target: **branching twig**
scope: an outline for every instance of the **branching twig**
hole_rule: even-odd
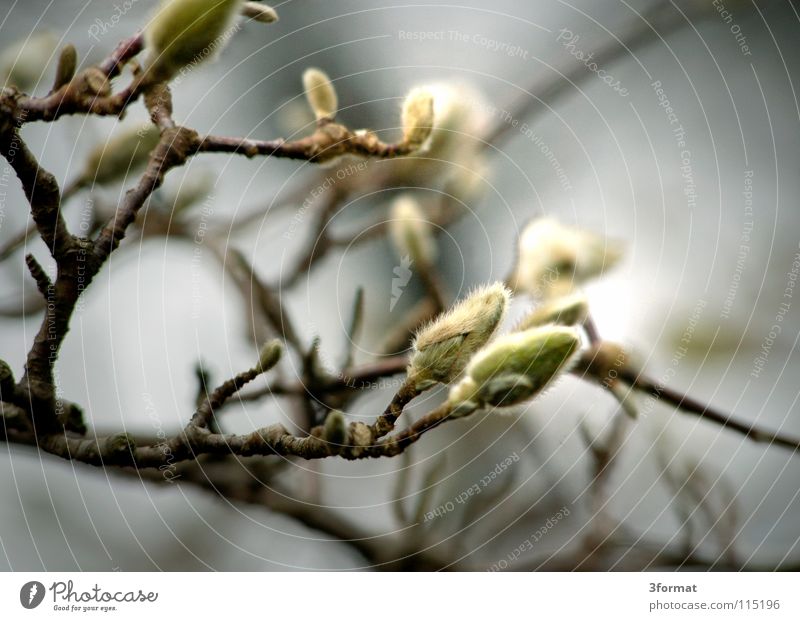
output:
[[[724,413],[720,412],[711,406],[665,386],[632,369],[622,367],[619,371],[619,379],[637,390],[648,394],[657,400],[675,407],[684,412],[697,415],[704,419],[741,434],[755,442],[781,446],[796,451],[800,451],[800,439],[762,429],[754,424],[739,421]],[[594,353],[590,351],[578,361],[572,372],[580,376],[589,378],[602,383],[603,379],[595,376],[592,366]]]

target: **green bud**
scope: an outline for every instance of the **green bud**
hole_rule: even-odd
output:
[[[342,412],[337,410],[332,410],[328,415],[325,420],[323,428],[323,439],[334,449],[344,446],[347,442],[348,433],[346,419]]]
[[[328,119],[334,118],[337,112],[338,104],[338,98],[334,87],[326,73],[316,68],[308,68],[303,75],[303,82],[306,98],[317,120]]]
[[[279,20],[277,12],[270,6],[257,2],[244,2],[241,12],[243,16],[255,21],[262,23],[273,23]]]
[[[521,331],[530,328],[550,324],[570,326],[579,325],[585,320],[588,314],[588,301],[584,295],[576,293],[545,302],[535,309],[522,320],[517,330]]]
[[[391,238],[401,257],[408,256],[415,263],[423,269],[433,264],[436,254],[436,247],[430,224],[416,200],[408,196],[401,196],[393,203],[391,211],[390,230]]]
[[[414,88],[404,100],[401,117],[403,130],[403,139],[404,143],[414,148],[420,148],[431,134],[434,123],[434,99],[431,93],[425,88]]]
[[[140,126],[130,128],[104,143],[97,145],[88,156],[81,178],[83,184],[107,185],[120,180],[144,166],[147,162],[151,151],[157,146],[160,139],[160,134],[157,127],[149,122]]]
[[[604,237],[591,232],[565,226],[551,218],[541,218],[531,222],[524,230],[520,238],[518,260],[514,276],[514,289],[537,296],[551,298],[570,293],[576,285],[598,276],[618,262],[622,255],[621,248]]]
[[[274,339],[263,345],[259,353],[259,364],[258,369],[263,373],[274,367],[279,361],[282,355],[283,347],[280,341],[276,339]]]
[[[468,365],[465,379],[450,390],[449,401],[454,405],[464,402],[472,402],[484,405],[505,407],[528,400],[538,393],[561,372],[579,348],[580,338],[577,329],[558,326],[545,326],[509,334],[498,338],[475,356]]]
[[[169,80],[184,67],[198,63],[216,55],[227,41],[226,31],[242,8],[243,0],[163,0],[161,5],[149,23],[145,31],[146,46],[150,51],[150,57],[147,68],[148,75],[154,80],[161,81]]]
[[[433,381],[448,384],[459,376],[472,356],[489,341],[496,331],[503,317],[510,298],[510,292],[500,282],[476,290],[448,311],[435,319],[417,333],[413,346],[413,351],[408,369],[408,377],[410,382],[418,386],[422,381]]]

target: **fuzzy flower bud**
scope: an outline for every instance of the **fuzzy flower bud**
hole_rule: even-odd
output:
[[[262,23],[273,23],[279,20],[277,12],[270,6],[257,2],[245,2],[241,12],[243,16],[255,21]]]
[[[403,140],[405,144],[415,148],[421,147],[431,134],[434,122],[434,99],[430,91],[424,88],[414,88],[404,100],[401,117],[403,130]]]
[[[98,144],[91,152],[88,157],[81,176],[81,183],[88,184],[106,185],[122,179],[147,163],[151,151],[157,146],[160,139],[160,134],[157,127],[149,123],[130,128],[104,143]]]
[[[535,309],[523,319],[517,329],[519,331],[534,327],[550,324],[573,326],[581,324],[586,319],[589,310],[587,298],[582,294],[576,293],[545,302]]]
[[[283,349],[281,342],[276,339],[268,342],[263,345],[259,353],[258,369],[263,373],[271,369],[277,364],[281,357]]]
[[[477,290],[419,331],[414,341],[412,354],[408,369],[408,382],[416,385],[419,389],[436,382],[448,384],[459,376],[470,359],[493,336],[503,317],[510,298],[510,292],[499,282]]]
[[[229,37],[225,36],[226,31],[242,8],[243,0],[163,0],[161,5],[149,23],[145,31],[146,46],[151,52],[147,71],[153,80],[169,80],[186,65],[193,65],[214,56],[224,45]]]
[[[423,269],[434,262],[436,254],[436,246],[430,225],[417,201],[409,196],[401,196],[393,203],[391,211],[390,230],[391,238],[401,257],[408,257],[415,263]]]
[[[577,329],[561,326],[546,326],[508,334],[498,338],[475,356],[468,365],[465,378],[451,389],[448,400],[452,405],[467,411],[486,405],[503,407],[513,405],[532,398],[562,371],[579,348],[580,338]]]
[[[306,98],[317,120],[328,119],[334,118],[337,112],[338,106],[338,97],[334,87],[327,74],[316,68],[309,68],[304,73],[302,79]]]
[[[622,255],[621,249],[601,235],[566,226],[551,218],[541,218],[531,222],[523,231],[519,244],[519,255],[514,280],[515,290],[543,297],[553,297],[571,292],[574,286],[599,275],[617,263]]]
[[[479,139],[483,136],[492,117],[488,112],[492,108],[479,91],[467,84],[453,83],[438,83],[424,87],[432,95],[434,102],[434,120],[428,153],[430,157],[456,162],[474,158],[483,145]]]

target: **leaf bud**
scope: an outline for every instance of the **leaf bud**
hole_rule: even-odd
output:
[[[344,446],[347,442],[348,433],[346,420],[344,414],[338,410],[332,410],[326,417],[323,427],[323,439],[329,444],[331,449],[335,450]]]
[[[257,369],[262,373],[266,372],[275,366],[279,361],[282,355],[283,348],[281,342],[275,339],[264,344],[259,353],[259,360]]]
[[[77,68],[78,60],[77,51],[74,45],[68,43],[62,50],[60,54],[53,86],[53,90],[57,90],[70,82],[73,78]]]

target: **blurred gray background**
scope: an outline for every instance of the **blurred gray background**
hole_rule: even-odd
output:
[[[674,6],[694,15],[691,24],[606,68],[630,93],[625,98],[595,77],[577,84],[554,108],[536,116],[530,128],[551,149],[570,185],[567,190],[540,146],[518,131],[497,150],[486,150],[492,186],[441,247],[440,267],[453,293],[508,274],[521,225],[545,213],[623,241],[627,251],[622,265],[587,289],[601,333],[628,346],[651,375],[741,418],[799,436],[800,296],[783,298],[800,242],[798,154],[800,111],[796,94],[800,64],[800,20],[792,2],[725,2],[747,42],[749,56],[709,0],[680,0]],[[432,2],[410,5],[383,2],[297,0],[275,5],[282,20],[273,26],[246,24],[216,62],[198,68],[175,89],[175,120],[202,132],[270,138],[291,135],[307,124],[299,75],[309,65],[329,72],[339,92],[342,121],[396,137],[401,98],[415,84],[456,80],[478,89],[490,104],[504,110],[518,95],[579,64],[557,38],[563,28],[581,37],[576,47],[588,53],[623,33],[652,3],[640,1]],[[183,485],[155,487],[3,444],[0,448],[0,567],[9,570],[248,570],[356,568],[365,564],[352,550],[265,509],[233,505]],[[246,334],[246,306],[210,256],[194,264],[192,245],[156,238],[120,250],[88,291],[63,349],[57,376],[66,398],[84,405],[91,424],[149,432],[178,430],[190,414],[196,388],[192,367],[200,357],[220,380],[251,364],[256,346]],[[732,433],[656,404],[633,428],[613,480],[610,512],[636,535],[667,542],[675,533],[674,499],[659,475],[664,454],[678,473],[702,472],[714,510],[730,522],[738,559],[767,567],[800,561],[800,457],[786,450],[755,445]],[[422,441],[411,459],[424,462],[447,448],[448,460],[437,497],[446,501],[512,451],[521,455],[513,501],[524,508],[547,492],[570,504],[585,489],[589,470],[577,424],[601,430],[616,407],[607,396],[569,377],[511,422],[482,419],[439,429]],[[394,321],[387,311],[396,257],[387,243],[378,242],[327,258],[286,300],[307,340],[321,335],[323,355],[335,361],[341,352],[347,315],[357,285],[367,287],[367,350]],[[84,62],[96,62],[144,23],[156,2],[139,0],[106,33],[96,34],[97,21],[110,22],[116,11],[108,1],[5,1],[0,16],[0,49],[41,30],[76,45]],[[286,197],[295,183],[313,174],[308,164],[215,156],[193,159],[188,171],[214,179],[208,218],[221,221]],[[315,476],[324,502],[378,534],[391,530],[392,477],[398,466],[387,460],[348,464],[328,459],[313,476],[296,464],[299,485]],[[78,173],[85,153],[112,130],[115,120],[77,117],[25,127],[23,135],[48,169],[64,182]],[[293,213],[260,224],[230,242],[246,251],[266,278],[275,279],[296,256],[296,240],[282,239]],[[505,556],[521,539],[512,522],[493,514],[489,525],[459,534],[459,546],[487,561]],[[39,319],[0,320],[0,354],[19,374]],[[0,238],[10,237],[27,223],[24,199],[12,175],[0,223]],[[282,405],[266,401],[229,414],[230,430],[241,431],[279,419]],[[0,266],[0,298],[11,307],[21,294],[24,265],[19,257]],[[652,85],[660,81],[685,131],[686,147],[680,148]],[[791,303],[761,372],[753,377],[754,362],[786,301]],[[381,390],[359,402],[354,415],[373,416],[390,399],[391,391]],[[672,359],[693,316],[699,321],[687,353],[673,366]],[[504,441],[477,446],[468,426],[479,425]],[[681,168],[683,150],[689,151],[696,200],[691,200]],[[442,40],[408,40],[402,32],[453,32]],[[111,207],[125,189],[103,189],[92,198]],[[743,191],[752,170],[752,214],[747,213]],[[714,534],[704,538],[699,551],[715,557]],[[571,535],[566,529],[547,545],[554,550]],[[125,123],[147,117],[138,104]],[[156,416],[147,416],[145,395],[156,406]],[[442,525],[437,541],[451,535]]]

